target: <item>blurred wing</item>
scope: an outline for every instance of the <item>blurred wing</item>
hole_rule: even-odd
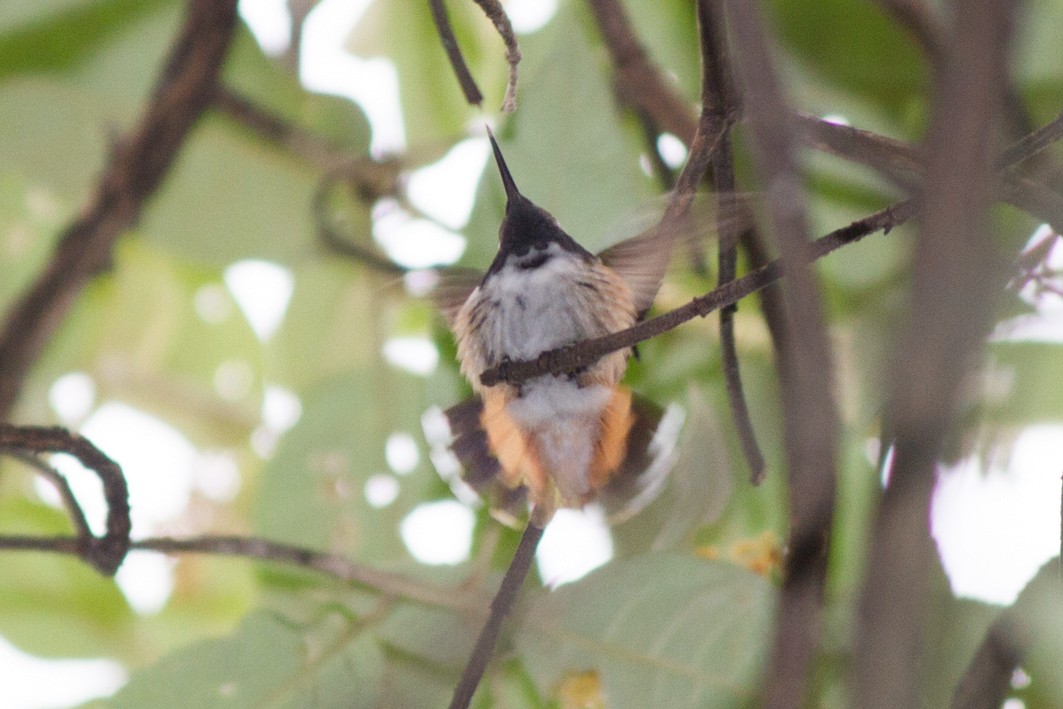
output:
[[[641,317],[652,305],[668,267],[676,239],[677,230],[669,227],[656,226],[637,236],[614,245],[601,252],[599,256],[603,263],[618,273],[631,290],[636,313]]]
[[[431,300],[440,311],[453,331],[454,326],[458,313],[471,294],[480,284],[484,276],[483,272],[474,269],[454,267],[438,269],[436,273],[438,277],[438,281],[429,293]]]
[[[637,235],[611,246],[598,254],[602,261],[620,275],[631,289],[637,313],[642,316],[652,304],[677,246],[689,254],[701,254],[705,240],[715,236],[720,229],[740,231],[749,228],[754,222],[750,207],[751,196],[744,193],[733,193],[725,196],[717,194],[698,194],[687,215],[682,218],[664,221],[660,211],[651,219],[653,223]],[[644,225],[651,214],[646,214],[636,220]],[[663,202],[657,208],[663,211]]]

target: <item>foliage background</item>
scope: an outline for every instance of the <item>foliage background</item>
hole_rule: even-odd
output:
[[[0,634],[28,652],[47,657],[114,657],[133,670],[128,686],[95,706],[350,706],[442,706],[468,653],[494,581],[517,540],[478,510],[472,561],[454,568],[417,564],[399,537],[399,524],[418,504],[451,496],[432,468],[418,422],[425,409],[458,401],[468,390],[457,374],[448,335],[428,304],[408,295],[397,278],[326,249],[315,224],[314,196],[331,168],[215,109],[201,120],[138,226],[119,241],[109,270],[92,280],[26,383],[14,420],[33,424],[58,421],[47,394],[58,376],[77,371],[92,376],[98,402],[123,401],[176,426],[199,450],[228,456],[238,464],[242,486],[236,499],[221,504],[199,494],[166,534],[254,534],[326,551],[417,580],[421,600],[272,565],[208,556],[180,556],[172,598],[156,615],[136,614],[115,586],[73,558],[26,554],[0,555]],[[761,488],[749,488],[730,424],[713,320],[695,321],[641,346],[628,380],[651,399],[683,403],[689,418],[670,486],[647,513],[615,529],[616,561],[558,592],[529,591],[479,706],[592,706],[601,693],[612,707],[748,705],[755,702],[770,635],[774,580],[746,568],[772,562],[771,538],[786,538],[785,482],[773,351],[759,311],[751,301],[737,312],[738,343],[749,403],[771,472]],[[133,126],[183,15],[174,0],[6,0],[0,8],[0,305],[11,303],[49,259],[58,234],[89,196],[115,136]],[[638,164],[646,148],[639,123],[615,104],[607,55],[585,5],[561,0],[555,18],[523,39],[519,111],[501,123],[502,146],[521,187],[593,251],[610,244],[627,219],[653,208],[662,189]],[[222,75],[224,84],[315,137],[334,156],[362,159],[350,180],[331,185],[329,206],[343,218],[345,237],[370,249],[374,202],[404,195],[401,175],[439,158],[484,115],[464,105],[425,6],[375,0],[348,42],[356,55],[389,57],[397,66],[409,150],[392,161],[369,157],[370,125],[354,103],[304,91],[286,60],[266,56],[241,26]],[[816,705],[843,706],[852,619],[879,477],[866,445],[877,436],[891,344],[905,309],[912,231],[903,227],[844,249],[818,264],[839,368],[837,390],[844,426],[824,647],[815,676]],[[768,3],[790,94],[798,108],[814,115],[842,114],[859,127],[913,142],[921,138],[928,116],[928,65],[911,39],[871,4],[846,0]],[[1013,376],[1011,390],[971,407],[969,433],[952,455],[1001,452],[1024,426],[1063,418],[1063,390],[1063,352],[1056,343],[991,344],[986,363]],[[926,634],[925,706],[943,706],[996,611],[979,603],[955,599],[937,570]],[[1057,49],[1063,2],[1028,1],[1017,40],[1013,74],[1035,126],[1049,121],[1063,106],[1063,66]],[[221,285],[226,267],[243,259],[264,259],[291,271],[293,296],[277,333],[262,342],[232,301],[222,317],[205,320],[195,305],[204,288]],[[873,172],[823,154],[805,154],[813,232],[822,235],[902,196]],[[634,25],[692,104],[699,94],[698,54],[691,2],[627,3]],[[0,471],[0,530],[6,533],[64,533],[65,517],[38,497],[31,470],[6,459]],[[500,104],[505,72],[501,42],[474,4],[451,2],[452,23],[490,107]],[[1046,631],[1026,663],[1033,682],[1015,692],[1029,707],[1057,707],[1063,686],[1050,658],[1063,657],[1058,613],[1039,618]],[[477,191],[461,263],[483,267],[493,255],[503,196],[489,171]],[[369,505],[363,493],[369,476],[389,472],[384,444],[395,431],[414,435],[420,454],[416,469],[400,478],[398,499],[382,509]],[[301,401],[302,417],[267,456],[257,448],[266,385],[285,387]],[[422,377],[389,365],[381,355],[385,340],[402,336],[429,337],[442,353],[437,371]],[[656,308],[668,310],[711,288],[714,281],[680,266],[669,279]],[[1036,222],[1003,207],[993,214],[1013,249],[1022,244]],[[217,386],[218,368],[237,361],[246,377],[236,392]],[[1000,319],[1030,309],[1010,294]]]

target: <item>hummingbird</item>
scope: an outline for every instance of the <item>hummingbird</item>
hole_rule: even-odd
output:
[[[531,505],[531,522],[542,529],[558,508],[580,508],[598,499],[614,522],[632,515],[653,499],[668,471],[664,444],[654,439],[664,411],[620,384],[632,349],[614,352],[572,373],[546,374],[518,383],[502,382],[487,388],[480,383],[481,373],[506,361],[530,360],[541,353],[629,328],[645,314],[655,298],[671,257],[673,235],[665,229],[650,230],[593,255],[569,235],[552,215],[519,192],[494,135],[487,131],[506,197],[505,213],[499,229],[499,251],[485,273],[456,268],[445,275],[433,296],[455,336],[461,372],[471,384],[475,396],[445,411],[451,434],[450,448],[465,469],[463,479],[476,491],[489,497],[497,517],[515,521],[524,506]]]

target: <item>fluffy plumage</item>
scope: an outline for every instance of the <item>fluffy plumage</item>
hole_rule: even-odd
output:
[[[472,403],[465,402],[447,412],[454,438],[451,446],[467,470],[466,480],[481,492],[489,488],[488,481],[514,494],[493,494],[510,505],[525,489],[536,519],[543,524],[558,506],[581,507],[612,485],[612,501],[617,502],[621,490],[644,491],[646,486],[629,481],[612,483],[620,471],[635,479],[645,469],[633,470],[630,461],[647,460],[646,448],[660,419],[660,410],[648,404],[634,404],[631,393],[619,385],[630,351],[615,352],[575,373],[540,376],[518,384],[503,383],[486,389],[479,383],[482,372],[507,360],[530,360],[543,352],[628,328],[652,303],[671,253],[671,240],[664,234],[646,234],[613,247],[598,257],[582,248],[550,214],[520,194],[492,135],[491,141],[507,195],[506,215],[499,230],[499,252],[480,282],[467,270],[444,277],[436,299],[456,336],[461,370],[479,397]]]

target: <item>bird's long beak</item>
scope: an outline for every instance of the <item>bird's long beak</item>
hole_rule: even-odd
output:
[[[507,197],[507,201],[511,203],[522,196],[517,188],[496,140],[489,127],[487,131],[491,143],[496,163],[499,170]]]

